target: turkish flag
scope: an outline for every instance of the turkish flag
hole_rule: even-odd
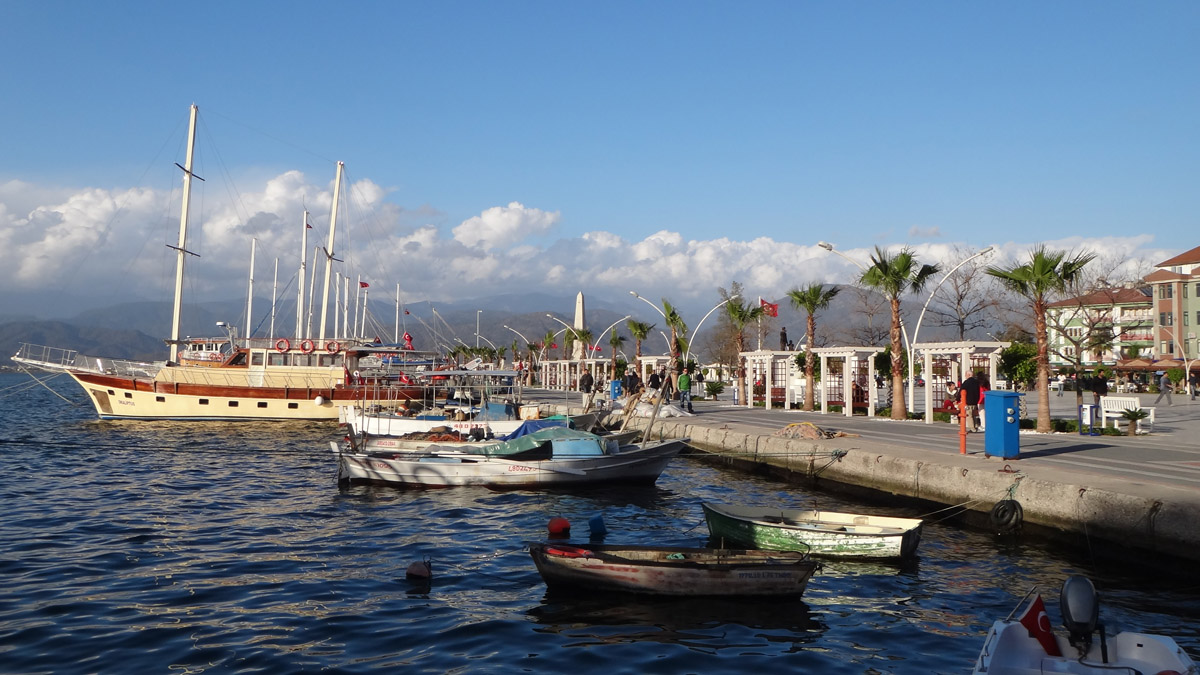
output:
[[[765,314],[772,317],[778,317],[778,309],[779,305],[776,303],[769,303],[765,300],[760,300],[760,304],[763,309]]]
[[[1046,653],[1051,656],[1063,656],[1055,639],[1042,597],[1039,593],[1019,619],[1020,623],[1028,630],[1030,637],[1036,638],[1041,644]]]
[[[359,284],[361,289],[362,288],[369,288],[369,283],[360,281]]]

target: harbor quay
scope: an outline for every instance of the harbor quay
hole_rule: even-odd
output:
[[[960,510],[967,523],[1006,532],[1024,524],[1047,529],[1056,539],[1065,534],[1099,553],[1124,557],[1150,554],[1186,562],[1200,561],[1200,401],[1178,395],[1173,406],[1159,406],[1151,433],[1135,436],[1021,432],[1019,456],[1009,459],[985,456],[986,432],[967,434],[963,454],[957,425],[788,410],[738,407],[725,402],[696,401],[696,415],[657,418],[651,430],[652,438],[690,438],[690,445],[723,465],[882,501],[894,496]],[[527,390],[527,403],[538,401],[541,415],[581,413],[577,394]],[[1056,397],[1051,393],[1052,417],[1069,418],[1078,415],[1074,396]],[[650,419],[631,416],[626,426],[644,430]],[[1029,417],[1036,415],[1036,395],[1031,397]],[[1143,395],[1143,405],[1151,405],[1154,396]]]

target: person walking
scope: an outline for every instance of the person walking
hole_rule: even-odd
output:
[[[1192,372],[1188,378],[1188,382],[1190,390],[1190,400],[1195,400],[1198,388],[1200,390],[1200,373]]]
[[[1103,397],[1108,395],[1108,387],[1107,374],[1102,370],[1098,370],[1095,375],[1092,381],[1092,390],[1096,409],[1100,408],[1102,396]]]
[[[680,407],[685,409],[690,413],[694,413],[692,401],[690,367],[678,376],[678,384],[680,395]]]
[[[1160,391],[1157,398],[1155,399],[1154,403],[1156,406],[1165,394],[1168,402],[1168,407],[1173,407],[1172,394],[1173,385],[1169,376],[1166,371],[1163,371],[1158,381]]]
[[[587,406],[592,395],[594,383],[594,378],[589,368],[585,368],[583,373],[579,379],[578,385],[583,397],[582,403]]]
[[[979,432],[979,407],[981,387],[982,370],[973,374],[961,383],[960,389],[965,393],[965,400],[966,410],[970,423],[969,432]]]
[[[1057,377],[1055,382],[1056,390],[1056,397],[1062,397],[1062,395],[1065,377],[1061,372]]]

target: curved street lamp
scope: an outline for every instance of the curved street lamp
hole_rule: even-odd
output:
[[[739,294],[734,294],[709,310],[691,332],[691,336],[688,340],[688,348],[685,352],[683,359],[683,364],[686,369],[689,357],[690,353],[690,348],[694,340],[704,322],[713,312],[735,299],[739,297]]]
[[[497,346],[491,341],[485,337],[478,333],[475,333],[475,338],[483,340],[489,344],[493,350],[498,350]]]
[[[938,288],[956,271],[968,262],[976,258],[991,252],[994,247],[990,246],[966,258],[953,267],[950,271],[946,273],[930,292],[915,326],[912,341],[909,345],[909,371],[908,408],[912,412],[915,391],[914,376],[915,342],[925,313]],[[932,423],[931,415],[926,414],[926,423]]]
[[[665,321],[667,318],[664,311],[652,302],[640,295],[635,291],[632,290],[628,292],[636,298],[646,303],[656,310]]]

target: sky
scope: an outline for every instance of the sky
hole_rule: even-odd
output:
[[[0,92],[0,315],[25,312],[51,318],[88,304],[171,298],[180,186],[189,105],[198,104],[200,117],[189,238],[188,300],[244,297],[252,237],[256,239],[255,284],[295,283],[306,207],[315,246],[328,234],[335,162],[345,161],[346,183],[335,249],[347,275],[410,301],[450,301],[522,292],[627,296],[630,290],[702,312],[735,280],[750,293],[773,299],[810,282],[846,283],[859,274],[855,263],[815,245],[828,240],[849,258],[866,263],[875,247],[914,249],[920,261],[950,265],[990,245],[989,265],[1018,261],[1037,245],[1117,257],[1134,270],[1200,245],[1200,41],[1200,2],[928,2],[347,2],[86,3],[0,0]]]

